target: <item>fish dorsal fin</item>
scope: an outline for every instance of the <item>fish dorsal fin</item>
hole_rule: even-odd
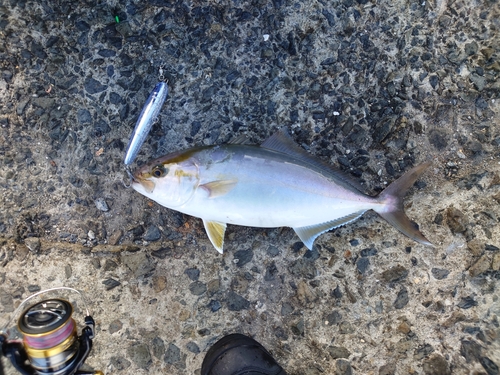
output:
[[[294,230],[305,245],[309,250],[312,250],[313,244],[316,238],[320,235],[330,230],[346,224],[357,219],[359,217],[366,211],[364,209],[363,211],[359,211],[343,217],[330,221],[314,225],[296,228],[293,228]]]
[[[280,129],[261,144],[261,147],[287,154],[301,160],[307,161],[309,163],[315,163],[319,161],[309,154],[303,149],[296,144],[286,130]]]
[[[208,198],[214,198],[222,196],[226,194],[236,186],[238,180],[233,179],[229,180],[218,180],[207,183],[200,185],[200,187],[208,192]]]
[[[228,142],[229,144],[244,145],[249,144],[251,143],[249,139],[246,134],[241,134],[237,136],[236,136],[233,138]]]
[[[334,167],[325,163],[311,155],[295,143],[289,134],[285,130],[280,129],[261,144],[261,147],[284,153],[309,164],[316,167],[324,175],[334,179],[336,182],[348,187],[354,188],[360,192],[365,193],[365,189],[360,184],[345,173]]]
[[[226,228],[226,223],[222,223],[220,222],[207,220],[203,219],[203,223],[207,234],[211,242],[218,252],[222,254],[223,252],[224,236]]]

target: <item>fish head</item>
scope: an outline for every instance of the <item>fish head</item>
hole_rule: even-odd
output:
[[[144,166],[136,171],[133,176],[132,188],[138,192],[164,206],[171,208],[181,206],[190,200],[199,184],[199,178],[198,167],[192,160],[175,161],[167,159],[158,159]]]

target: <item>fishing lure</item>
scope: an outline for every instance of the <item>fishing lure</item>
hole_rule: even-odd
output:
[[[154,121],[157,117],[168,94],[168,85],[164,82],[158,82],[149,96],[144,106],[138,119],[128,145],[126,151],[124,161],[125,165],[130,165],[135,159],[151,128]]]

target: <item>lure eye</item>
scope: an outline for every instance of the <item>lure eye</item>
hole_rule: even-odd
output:
[[[152,175],[157,178],[160,178],[164,176],[168,171],[163,165],[156,165],[152,170]]]

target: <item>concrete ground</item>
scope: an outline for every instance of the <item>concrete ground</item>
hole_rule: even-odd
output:
[[[5,326],[22,300],[37,291],[61,285],[84,291],[97,324],[97,335],[87,365],[110,374],[198,374],[207,349],[224,334],[239,332],[252,336],[268,348],[289,374],[498,374],[500,363],[499,289],[500,267],[500,6],[498,1],[395,0],[285,1],[192,1],[2,0],[0,12],[0,326]],[[200,220],[165,208],[124,187],[123,152],[141,108],[160,76],[160,66],[170,86],[169,97],[133,168],[163,154],[199,145],[222,144],[243,133],[258,145],[280,127],[287,127],[295,141],[313,155],[353,176],[373,195],[415,165],[430,159],[434,163],[406,196],[405,210],[435,247],[426,247],[408,239],[374,213],[366,213],[360,220],[320,236],[309,252],[290,228],[265,229],[228,226],[223,256],[212,248]],[[84,319],[79,301],[74,315],[80,327]]]

